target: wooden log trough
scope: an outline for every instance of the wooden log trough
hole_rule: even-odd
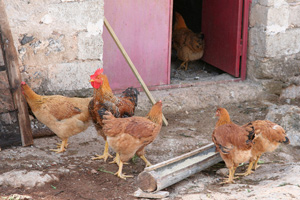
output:
[[[219,154],[220,153],[215,152],[215,145],[212,143],[195,150],[171,159],[151,166],[144,169],[144,171],[139,174],[137,178],[137,184],[140,189],[145,192],[157,192],[186,178],[207,168],[223,160],[222,159]]]

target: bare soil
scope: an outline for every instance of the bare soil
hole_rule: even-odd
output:
[[[94,127],[90,127],[88,130],[70,138],[69,143],[70,144],[66,152],[59,154],[49,151],[50,148],[54,148],[56,142],[61,142],[56,136],[43,138],[35,139],[35,144],[31,147],[14,147],[7,149],[1,151],[0,174],[14,170],[38,170],[47,173],[54,173],[60,179],[45,184],[44,186],[31,188],[14,188],[10,186],[4,186],[0,187],[0,197],[8,196],[14,194],[30,195],[34,199],[54,199],[58,200],[95,199],[137,199],[131,195],[138,189],[136,182],[136,178],[140,172],[142,172],[145,166],[143,161],[138,158],[131,160],[129,164],[124,166],[123,173],[134,175],[134,178],[130,178],[123,180],[113,175],[118,169],[117,164],[110,164],[101,160],[94,161],[90,158],[96,153],[102,153],[104,146],[104,142],[102,138],[96,134]],[[155,164],[193,150],[207,144],[211,143],[211,134],[217,120],[214,116],[216,107],[208,107],[208,108],[196,110],[190,110],[183,112],[165,115],[170,126],[163,126],[161,132],[154,142],[146,148],[146,156],[151,163]],[[183,199],[184,195],[192,194],[198,191],[205,193],[220,191],[224,186],[218,184],[223,177],[215,172],[224,167],[224,163],[220,163],[188,178],[164,190],[171,192],[167,199]],[[238,124],[243,124],[250,121],[260,119],[264,119],[268,110],[268,106],[260,102],[246,102],[238,104],[225,105],[229,112],[233,121]],[[265,169],[269,169],[265,173],[272,173],[274,163],[283,164],[287,161],[300,162],[300,149],[295,147],[283,145],[273,153],[266,154],[261,158],[264,162],[258,170]],[[241,178],[235,181],[240,184],[255,185],[259,182],[248,179]],[[246,166],[241,166],[238,171],[244,170]],[[204,184],[201,190],[199,190],[199,183]],[[146,113],[138,112],[137,115],[143,115]],[[43,132],[44,128],[38,128]],[[289,159],[284,155],[290,155]]]

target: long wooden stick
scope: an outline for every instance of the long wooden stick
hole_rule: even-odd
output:
[[[3,0],[0,0],[0,28],[4,49],[5,64],[7,68],[10,86],[12,90],[12,93],[15,107],[18,109],[18,118],[20,129],[22,142],[23,146],[27,146],[33,144],[32,131],[29,118],[27,106],[26,102],[21,92],[20,83],[21,85],[21,75],[19,69],[20,63],[19,65],[18,55],[14,44],[12,35],[7,17]]]
[[[114,31],[110,25],[106,18],[104,18],[104,22],[105,26],[109,32],[115,42],[125,59],[129,65],[134,74],[140,83],[150,101],[151,101],[152,104],[155,104],[156,102],[152,95],[151,94],[148,88],[144,82],[136,68],[132,62],[130,58],[119,40]],[[168,123],[166,119],[163,114],[163,122],[167,127]]]

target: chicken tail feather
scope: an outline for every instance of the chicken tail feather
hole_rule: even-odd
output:
[[[289,138],[287,137],[286,136],[284,141],[282,141],[282,143],[287,144],[291,143],[290,142]]]
[[[248,122],[247,129],[248,127],[252,129],[250,130],[245,130],[249,133],[248,137],[248,140],[246,141],[247,143],[248,145],[248,143],[253,141],[255,137],[255,130],[253,124],[250,122],[249,124]]]

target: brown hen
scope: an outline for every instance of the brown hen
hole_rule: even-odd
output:
[[[220,154],[226,165],[229,170],[229,176],[223,183],[230,183],[234,182],[234,177],[235,171],[239,164],[248,161],[251,157],[251,151],[253,144],[253,140],[255,135],[253,126],[249,122],[247,129],[239,126],[230,121],[230,118],[226,120],[223,120],[229,122],[226,124],[219,123],[216,127],[212,135],[212,140],[216,146],[216,149]],[[216,113],[217,117],[221,111],[219,108]]]
[[[99,115],[103,118],[103,131],[107,138],[109,144],[117,154],[116,158],[116,162],[119,166],[119,170],[116,174],[119,178],[125,179],[133,176],[126,175],[122,173],[123,163],[126,162],[136,154],[138,156],[146,162],[146,166],[150,166],[152,164],[144,157],[144,148],[149,144],[154,141],[161,129],[162,123],[162,105],[161,100],[152,106],[152,108],[146,117],[140,117],[136,116],[128,118],[116,118],[109,112],[104,108],[99,111]]]
[[[185,68],[185,70],[187,70],[188,64],[189,61],[193,61],[201,59],[204,53],[204,45],[205,47],[204,39],[204,35],[201,33],[195,33],[187,27],[183,18],[180,14],[176,12],[175,15],[175,22],[173,31],[172,36],[172,41],[173,47],[177,52],[177,57],[182,61],[183,61],[179,68]]]
[[[68,146],[67,142],[69,137],[79,133],[87,129],[90,124],[91,118],[88,109],[88,104],[92,98],[72,98],[59,95],[42,96],[37,94],[23,81],[21,84],[22,91],[33,113],[38,120],[44,124],[54,132],[62,141],[61,145],[58,145],[59,149],[49,149],[58,153],[64,152],[66,147]]]

